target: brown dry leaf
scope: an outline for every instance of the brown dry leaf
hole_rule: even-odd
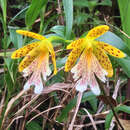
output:
[[[108,111],[110,110],[106,111],[96,114],[93,115],[93,117],[100,118],[104,118],[102,119],[106,118],[107,114],[111,111]]]
[[[3,73],[4,71],[3,67],[1,70],[0,68],[0,73]]]
[[[32,101],[30,101],[26,104],[14,114],[17,115],[21,113],[21,112],[25,110],[25,108],[26,108],[35,101],[36,101],[39,96],[40,95],[38,95],[34,96],[31,100]]]
[[[47,112],[58,108],[62,108],[64,106],[60,105],[57,105],[59,106],[52,107],[42,112],[41,112],[30,119],[27,123],[28,124],[29,123],[36,118],[41,115]]]
[[[119,119],[124,129],[125,130],[130,130],[130,120]]]
[[[44,88],[42,94],[45,94],[50,93],[50,92],[59,90],[69,93],[69,92],[63,89],[68,88],[72,88],[73,86],[73,84],[67,83],[56,83],[48,87],[46,87]]]
[[[115,87],[112,97],[114,99],[116,99],[118,95],[118,93],[120,86],[121,82],[119,78],[118,80]]]
[[[70,125],[68,129],[69,130],[73,130],[74,123],[76,118],[76,116],[78,112],[81,101],[83,93],[81,92],[79,92],[78,95],[76,107],[75,112]]]
[[[92,123],[94,130],[97,130],[97,128],[94,120],[92,115],[89,113],[87,109],[83,108],[83,109],[88,115]]]
[[[67,91],[63,89],[66,88],[71,88],[72,84],[58,83],[54,84],[52,86],[46,87],[44,88],[42,93],[38,95],[37,95],[29,102],[20,109],[18,109],[20,110],[16,112],[15,115],[17,115],[23,111],[24,109],[25,111],[25,107],[26,108],[40,96],[40,95],[45,94],[51,93],[53,91],[59,90],[64,91],[68,93],[70,92]]]
[[[130,120],[121,119],[119,116],[119,120],[124,129],[125,130],[130,130]],[[113,117],[113,120],[116,121],[115,117]]]
[[[104,102],[102,103],[106,103],[104,104],[109,105],[111,103],[113,106],[117,106],[117,103],[115,99],[114,99],[110,96],[101,95],[96,97],[98,98],[98,99],[102,101]],[[110,103],[109,104],[109,102],[110,102]]]
[[[1,127],[2,128],[6,119],[7,116],[14,102],[26,92],[25,90],[22,90],[18,95],[12,98],[9,102],[7,106],[7,108],[5,112],[4,116]]]

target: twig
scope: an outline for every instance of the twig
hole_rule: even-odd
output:
[[[69,95],[70,97],[70,93],[66,93],[63,97],[63,98],[60,103],[61,106],[68,97]],[[55,120],[57,116],[58,112],[59,114],[59,109],[56,110],[58,111],[56,111],[53,119]],[[74,85],[72,83],[72,89]],[[70,88],[66,89],[69,90],[69,89]]]
[[[36,95],[32,100],[23,106],[20,110],[15,113],[15,115],[18,115],[20,113],[32,103],[40,96],[38,95]]]
[[[83,108],[83,109],[88,115],[90,119],[95,130],[97,130],[97,129],[96,125],[92,116],[87,110],[88,109]]]
[[[79,109],[80,103],[81,103],[82,95],[84,93],[80,92],[79,91],[78,95],[76,108],[73,118],[68,130],[73,130],[73,128],[76,116]]]
[[[115,85],[115,89],[113,93],[113,94],[112,98],[113,96],[113,99],[116,99],[118,92],[121,81],[120,83],[120,78],[117,82],[116,87]]]
[[[8,102],[6,110],[4,114],[4,117],[2,121],[1,129],[3,129],[3,126],[6,119],[11,108],[14,102],[19,98],[26,92],[29,90],[29,88],[27,91],[23,90],[16,96],[14,97]]]
[[[118,30],[125,36],[129,39],[130,39],[130,36],[120,29],[113,25],[109,23],[108,22],[106,18],[104,16],[104,19],[107,25],[111,26],[116,29]]]
[[[42,127],[43,130],[45,129],[45,125],[47,121],[48,120],[43,118]],[[53,98],[50,99],[49,108],[51,108],[53,100],[51,99]],[[46,116],[48,116],[50,111],[49,110],[46,114]]]
[[[60,105],[58,106],[56,106],[48,109],[38,114],[32,118],[26,123],[28,124],[29,123],[36,118],[44,113],[48,112],[49,111],[57,108],[61,108],[63,106]]]
[[[7,130],[8,130],[13,122],[18,119],[23,118],[23,116],[17,116],[19,117],[15,117],[8,125],[6,129]]]
[[[92,123],[86,123],[88,124],[78,125],[74,125],[72,126],[80,128],[87,127],[88,127],[92,125]],[[98,124],[105,123],[105,120],[101,120],[99,121],[95,121],[95,124]],[[59,123],[58,121],[54,121],[57,123],[63,126],[66,124],[63,123]]]
[[[58,4],[58,7],[57,11],[60,16],[59,17],[59,23],[62,25],[64,25],[64,19],[62,15],[61,4],[60,6],[61,0],[57,0]]]

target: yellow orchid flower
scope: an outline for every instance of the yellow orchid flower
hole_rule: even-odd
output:
[[[86,90],[88,85],[89,85],[92,91],[97,95],[101,94],[100,93],[100,90],[98,84],[96,80],[95,75],[102,81],[104,82],[106,81],[106,77],[104,76],[111,77],[112,77],[113,73],[113,70],[112,65],[107,54],[111,55],[118,58],[122,58],[126,56],[125,55],[123,52],[116,48],[106,43],[100,41],[94,40],[105,33],[109,30],[109,26],[105,25],[100,25],[90,30],[85,38],[81,38],[72,42],[72,43],[67,46],[67,49],[72,49],[71,53],[70,53],[65,65],[65,70],[67,73],[70,69],[73,74],[74,72],[74,78],[75,80],[79,79],[76,84],[76,88],[77,90],[82,92]],[[78,58],[79,58],[79,60],[75,66],[75,64]]]
[[[30,79],[25,83],[24,88],[25,90],[29,88],[30,88],[31,85],[35,85],[34,92],[37,93],[41,93],[42,89],[43,91],[43,86],[41,77],[41,73],[44,80],[46,80],[47,79],[45,78],[51,74],[51,71],[49,67],[49,53],[51,54],[52,60],[54,67],[54,74],[58,73],[57,72],[55,56],[55,53],[53,47],[51,43],[48,39],[43,36],[32,32],[21,30],[17,30],[16,32],[23,35],[34,38],[40,40],[35,42],[34,42],[23,47],[13,52],[11,56],[12,59],[15,59],[26,56],[25,57],[21,62],[19,65],[18,70],[19,68],[19,72],[23,72],[23,75],[26,76],[31,75]]]

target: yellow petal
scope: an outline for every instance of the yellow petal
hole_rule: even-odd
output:
[[[36,48],[29,52],[24,59],[23,59],[19,65],[19,72],[21,72],[32,63],[35,58],[40,54],[40,50],[39,47],[36,47]]]
[[[105,54],[104,50],[103,50],[99,48],[94,48],[94,54],[103,68],[107,71],[108,74],[107,77],[112,77],[113,75],[113,70],[111,62],[109,59],[109,57]]]
[[[86,38],[91,39],[92,39],[92,40],[97,38],[102,35],[109,30],[109,26],[105,25],[101,25],[96,27],[95,27],[89,31],[86,37]]]
[[[42,40],[47,39],[45,37],[36,33],[24,30],[16,30],[16,32],[22,35],[30,37],[35,39]]]
[[[24,56],[30,52],[31,50],[39,45],[39,42],[34,42],[32,43],[27,45],[13,52],[11,56],[12,59],[16,59]]]
[[[107,52],[109,54],[113,56],[118,58],[122,58],[126,56],[125,53],[124,53],[118,49],[113,46],[103,42],[97,41],[96,44],[101,48]]]
[[[84,43],[84,39],[82,38],[83,39],[79,39],[74,41],[67,46],[67,49],[71,49],[79,47],[80,45]]]
[[[87,66],[90,71],[92,64],[92,59],[93,61],[92,56],[93,48],[89,47],[91,48],[89,48],[85,50],[87,62]]]
[[[43,45],[40,47],[44,47],[42,48],[46,47],[49,51],[51,55],[52,60],[54,67],[54,74],[58,73],[57,72],[56,61],[55,57],[55,53],[52,45],[50,41],[46,40],[43,40],[41,44]]]
[[[68,72],[75,64],[77,60],[77,59],[80,55],[84,48],[81,46],[78,48],[76,48],[71,51],[71,53],[70,53],[65,65],[65,71]]]
[[[43,61],[45,61],[45,59],[49,59],[49,51],[47,50],[43,51],[42,50],[42,54],[41,52],[38,58],[38,63],[37,68],[39,69]]]

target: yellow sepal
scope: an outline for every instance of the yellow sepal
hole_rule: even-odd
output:
[[[121,51],[113,46],[103,42],[98,41],[96,42],[97,46],[98,46],[108,53],[109,54],[115,57],[119,58],[123,58],[127,55]]]
[[[34,42],[32,43],[27,45],[17,50],[12,53],[11,58],[14,59],[20,58],[24,56],[30,52],[31,50],[39,45],[39,42]]]
[[[97,38],[102,35],[109,30],[109,26],[105,25],[101,25],[96,27],[95,27],[90,30],[87,35],[86,38],[93,40]]]
[[[22,35],[30,37],[36,39],[40,40],[44,40],[47,39],[43,36],[39,34],[32,32],[24,30],[16,30],[16,32]]]

